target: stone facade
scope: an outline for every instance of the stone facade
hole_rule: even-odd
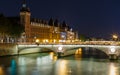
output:
[[[23,25],[25,29],[24,29],[25,31],[23,35],[22,36],[22,40],[23,38],[24,42],[33,43],[37,42],[42,43],[55,43],[64,42],[68,40],[69,40],[69,37],[73,37],[71,38],[70,39],[71,40],[75,40],[76,36],[75,38],[75,32],[71,31],[70,30],[68,27],[69,26],[60,26],[62,25],[55,26],[53,22],[53,25],[49,25],[47,21],[43,21],[39,19],[33,19],[32,21],[31,17],[31,13],[29,8],[27,8],[26,3],[27,2],[23,2],[22,9],[21,7],[20,14],[20,21],[21,25]],[[68,34],[71,33],[74,35],[72,35]]]

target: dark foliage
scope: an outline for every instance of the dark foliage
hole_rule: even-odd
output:
[[[11,20],[7,18],[2,14],[0,14],[0,34],[9,35],[10,36],[19,37],[20,36],[24,29],[25,28],[16,21]]]

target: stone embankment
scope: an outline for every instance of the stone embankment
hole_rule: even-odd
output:
[[[0,43],[0,56],[15,55],[17,55],[17,51],[18,53],[17,49],[18,51],[17,46],[16,44],[6,43]]]
[[[21,50],[22,47],[18,47],[18,45],[17,44],[9,43],[0,43],[0,56],[4,56],[15,55],[26,54],[35,53],[42,52],[46,52],[50,51],[50,50],[42,48],[42,49],[38,47],[37,46],[32,48],[33,47],[28,48],[24,48]]]

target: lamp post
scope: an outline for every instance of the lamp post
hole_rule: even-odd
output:
[[[112,37],[114,41],[117,41],[118,37],[116,34],[113,34]]]

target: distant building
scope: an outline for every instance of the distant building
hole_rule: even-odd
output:
[[[71,29],[70,31],[70,27],[65,24],[65,22],[62,23],[64,24],[59,24],[57,20],[53,21],[51,18],[49,22],[47,21],[42,20],[38,19],[31,18],[31,14],[30,10],[26,5],[26,4],[25,0],[24,0],[22,6],[22,8],[20,10],[20,21],[21,25],[23,25],[25,29],[24,28],[24,33],[22,35],[20,40],[23,42],[27,42],[31,43],[38,42],[44,43],[43,42],[45,43],[50,42],[52,43],[65,42],[69,40],[75,40],[76,38],[75,31],[74,33]]]

